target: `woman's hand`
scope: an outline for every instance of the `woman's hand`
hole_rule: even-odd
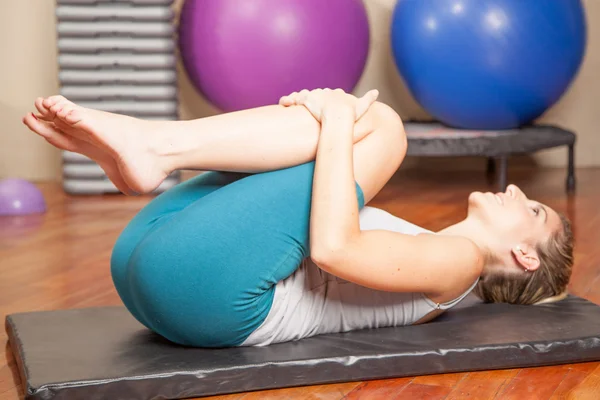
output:
[[[299,93],[295,92],[280,99],[279,104],[284,106],[301,105],[307,108],[318,122],[322,122],[325,109],[337,107],[347,107],[353,111],[355,115],[355,121],[358,121],[368,110],[377,99],[379,94],[378,90],[372,90],[368,92],[361,98],[357,98],[350,94],[345,93],[342,89],[316,89],[311,91],[303,90]]]

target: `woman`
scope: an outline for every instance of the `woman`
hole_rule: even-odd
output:
[[[377,100],[376,90],[359,99],[340,90],[314,90],[287,95],[276,105],[190,121],[151,122],[79,107],[61,96],[35,100],[39,115],[27,114],[23,123],[58,148],[82,153],[100,164],[113,182],[126,194],[145,193],[155,189],[168,174],[177,169],[213,170],[183,183],[155,198],[128,224],[115,245],[111,261],[114,283],[125,305],[141,323],[170,340],[185,345],[207,347],[264,345],[332,332],[423,323],[455,305],[472,290],[485,301],[527,304],[555,301],[564,297],[572,266],[572,236],[567,219],[545,206],[529,199],[513,184],[503,193],[471,193],[466,219],[435,234],[377,209],[365,207],[401,165],[408,145],[399,116]]]

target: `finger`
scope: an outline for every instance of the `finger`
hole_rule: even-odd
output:
[[[295,101],[293,97],[296,93],[296,92],[292,93],[290,95],[282,96],[279,101],[279,104],[283,106],[290,106],[295,104]]]
[[[377,99],[379,95],[378,90],[371,90],[358,100],[356,108],[356,114],[357,120],[361,118],[369,109],[372,105]]]
[[[284,102],[281,104],[285,106],[290,106],[295,105],[295,100],[290,96],[285,96]]]
[[[360,102],[364,105],[365,105],[367,109],[376,101],[379,95],[379,91],[377,90],[372,90],[368,92],[358,101]]]
[[[316,120],[320,122],[321,120],[321,116],[319,111],[319,107],[311,100],[307,100],[302,104],[311,114]]]
[[[379,91],[377,89],[373,89],[366,93],[363,97],[364,98],[370,99],[371,103],[375,102],[377,99],[379,95]]]
[[[310,91],[306,89],[300,91],[296,99],[296,104],[303,104],[306,102],[310,95]]]

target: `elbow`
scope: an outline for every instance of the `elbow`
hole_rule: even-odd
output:
[[[343,246],[339,244],[332,245],[332,244],[325,245],[325,244],[311,246],[310,258],[313,262],[322,269],[329,270],[335,266],[340,258],[340,254],[342,253]]]

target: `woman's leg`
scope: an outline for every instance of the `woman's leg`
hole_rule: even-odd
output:
[[[311,188],[314,162],[285,169],[251,175],[210,193],[159,223],[134,247],[126,266],[126,284],[139,319],[152,330],[175,343],[201,347],[227,347],[239,345],[264,321],[271,307],[275,284],[291,274],[309,254],[308,241]],[[360,204],[362,199],[358,188]]]
[[[168,170],[185,169],[210,170],[245,172],[262,172],[286,168],[314,160],[321,126],[303,106],[284,107],[275,105],[246,110],[188,121],[168,121],[156,123],[155,128],[159,133],[155,152],[160,154],[169,165]],[[356,143],[374,130],[373,113],[369,113],[356,124],[354,137]]]
[[[193,203],[231,183],[243,178],[246,174],[226,172],[208,172],[188,180],[157,196],[136,215],[123,230],[113,248],[111,259],[111,274],[116,289],[123,302],[137,320],[149,327],[141,316],[132,299],[127,266],[134,250],[143,239],[155,229],[162,225],[172,217]]]
[[[90,146],[108,155],[117,165],[126,183],[138,193],[152,191],[171,171],[179,169],[212,170],[246,172],[260,172],[285,168],[314,160],[320,130],[320,126],[303,106],[284,107],[280,106],[268,106],[189,121],[145,121],[125,116],[88,109],[78,106],[61,96],[55,96],[48,99],[36,101],[36,106],[40,112],[40,121],[30,114],[24,118],[25,124],[55,146],[88,155]],[[354,138],[357,143],[376,128],[375,120],[386,106],[376,102],[356,125]],[[104,160],[101,164],[105,170],[113,170],[113,166]]]
[[[270,309],[276,283],[290,275],[309,254],[308,241],[310,207],[314,162],[286,169],[252,175],[207,193],[201,180],[181,192],[176,188],[159,197],[130,224],[119,240],[113,259],[113,275],[120,277],[121,291],[129,297],[128,306],[144,324],[172,341],[184,344],[206,347],[234,346],[242,343],[263,321]],[[405,143],[398,132],[401,126],[395,125],[377,131],[355,145],[354,153],[357,194],[360,206],[374,196],[399,166],[405,150]]]

